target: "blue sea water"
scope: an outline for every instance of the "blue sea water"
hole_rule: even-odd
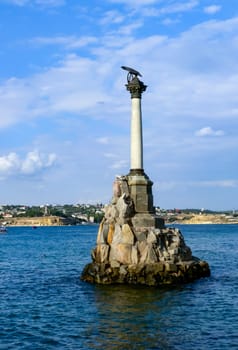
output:
[[[9,227],[7,233],[0,236],[0,349],[16,350],[21,349],[37,350],[44,349],[134,349],[199,350],[238,349],[238,225],[178,225],[194,255],[209,262],[212,274],[210,278],[204,278],[193,283],[171,289],[167,288],[162,289],[147,287],[125,286],[121,285],[109,286],[92,285],[81,281],[79,277],[85,264],[90,262],[90,252],[96,241],[97,226],[58,227],[20,228]]]

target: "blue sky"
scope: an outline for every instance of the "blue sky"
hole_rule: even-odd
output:
[[[238,209],[238,176],[237,172],[238,128],[238,0],[76,0],[0,0],[0,204],[52,204],[109,202],[112,195],[112,184],[116,175],[128,174],[130,167],[130,97],[125,88],[126,74],[120,67],[124,65],[133,67],[143,74],[142,80],[148,87],[142,98],[144,145],[144,169],[153,182],[154,204],[163,208],[177,208]]]

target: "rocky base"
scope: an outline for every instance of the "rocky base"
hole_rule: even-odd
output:
[[[191,250],[186,244],[183,236],[179,229],[165,227],[163,219],[156,216],[150,207],[148,203],[152,201],[151,184],[148,178],[138,180],[138,176],[119,177],[114,183],[113,199],[109,205],[105,207],[105,215],[99,227],[97,238],[96,247],[91,251],[92,263],[86,265],[82,274],[81,279],[88,282],[103,284],[114,284],[118,283],[154,286],[170,285],[174,285],[193,281],[199,278],[210,276],[210,271],[208,263],[192,256]],[[143,203],[147,203],[145,211],[140,212],[139,209],[143,209]]]
[[[94,262],[86,265],[81,276],[81,279],[86,282],[102,284],[131,284],[153,286],[176,285],[191,282],[197,279],[210,276],[210,271],[208,263],[193,257],[191,261],[179,262],[180,263],[160,262],[149,264],[135,264],[127,265],[114,262],[112,263],[98,263]]]

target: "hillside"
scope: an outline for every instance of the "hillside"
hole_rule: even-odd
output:
[[[232,216],[234,215],[218,214],[184,214],[182,213],[177,215],[171,216],[166,216],[165,219],[166,224],[172,223],[176,224],[238,224],[238,217]]]

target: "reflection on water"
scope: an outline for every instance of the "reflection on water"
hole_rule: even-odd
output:
[[[117,286],[96,286],[94,291],[95,303],[97,310],[97,323],[94,325],[97,330],[93,339],[91,338],[88,344],[91,348],[118,349],[172,349],[174,348],[170,341],[170,333],[173,333],[173,320],[171,317],[173,308],[175,307],[176,296],[178,293],[178,298],[183,288],[179,288],[171,290],[167,289],[160,290],[153,288],[126,286],[121,285]]]

